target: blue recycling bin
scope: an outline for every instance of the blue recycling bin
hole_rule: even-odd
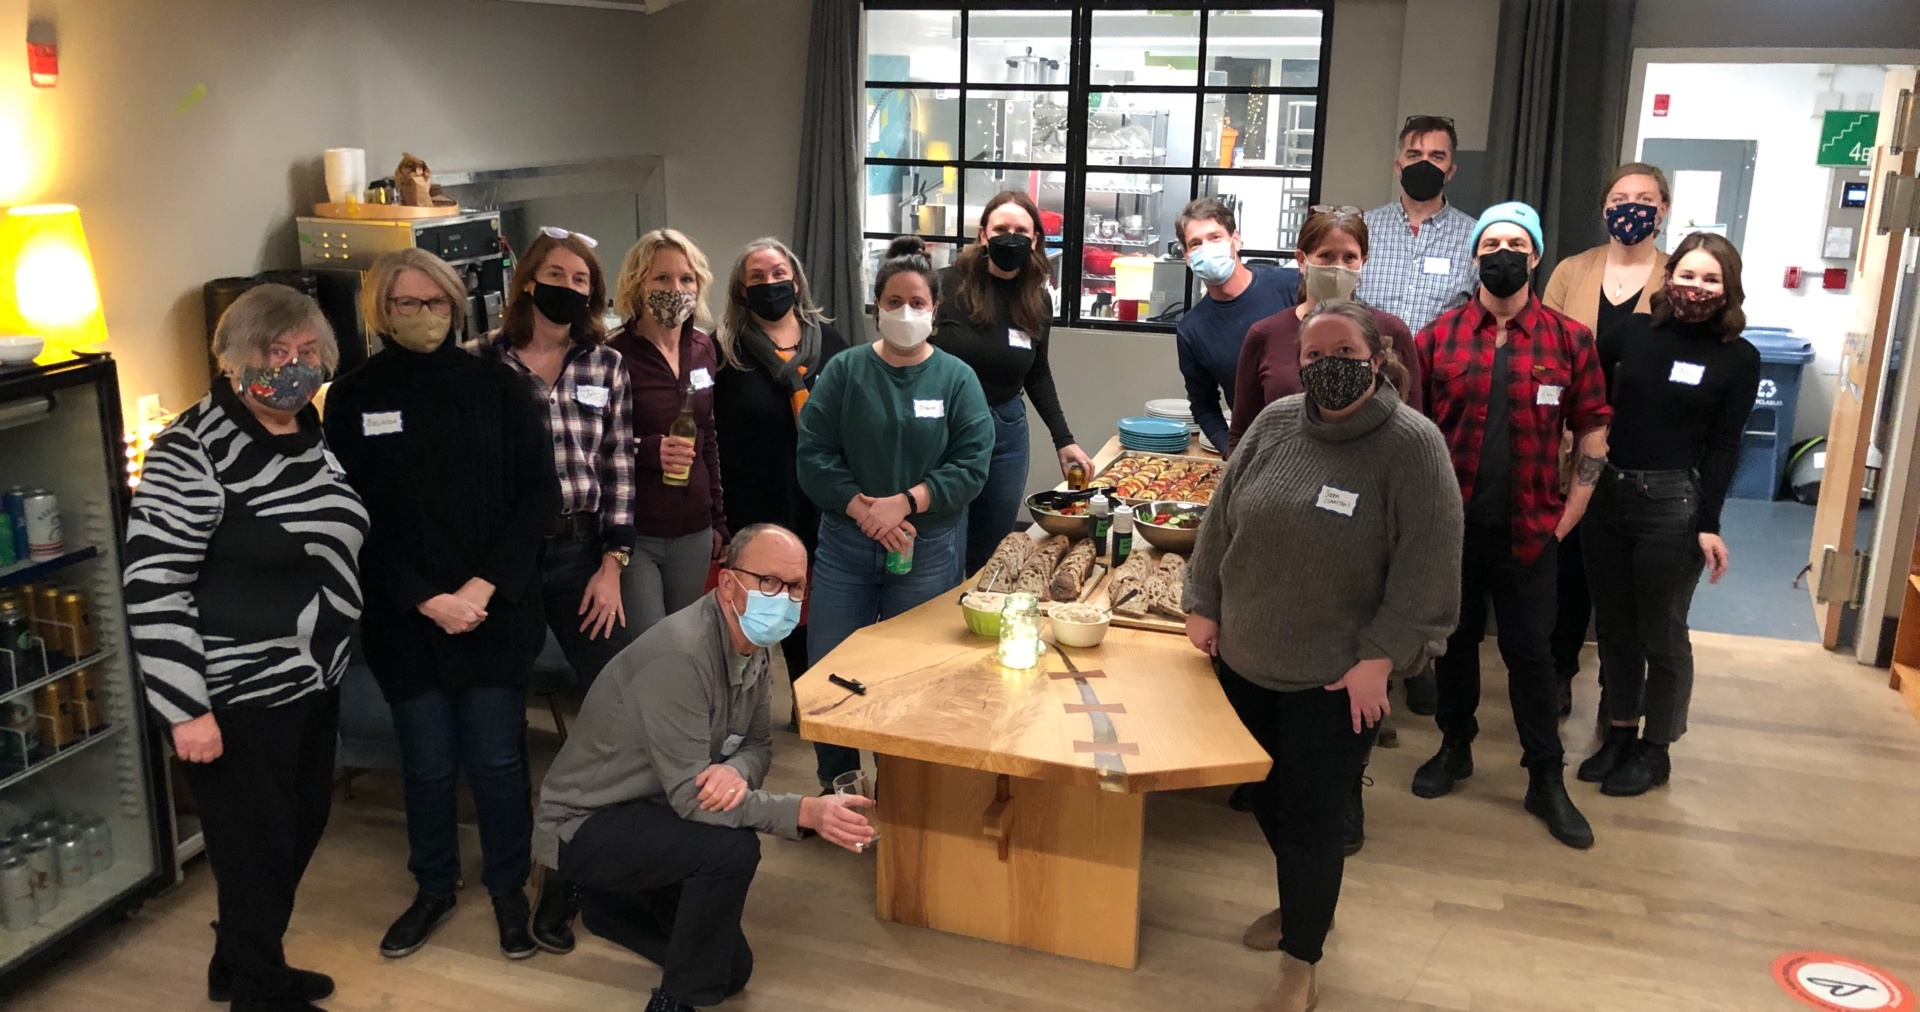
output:
[[[1748,327],[1743,336],[1759,350],[1761,362],[1759,388],[1743,436],[1739,462],[1728,494],[1737,498],[1773,500],[1780,489],[1789,450],[1794,435],[1796,410],[1804,367],[1815,358],[1812,342],[1798,337],[1786,328]]]

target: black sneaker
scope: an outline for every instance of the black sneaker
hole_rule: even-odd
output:
[[[695,1012],[693,1007],[677,1001],[660,988],[655,988],[651,993],[650,999],[643,1012]]]
[[[1407,678],[1404,685],[1407,709],[1414,714],[1424,716],[1432,716],[1437,712],[1438,700],[1437,678],[1432,670],[1430,669]]]
[[[317,1002],[331,997],[335,990],[335,982],[330,976],[314,971],[288,968],[295,983],[295,993],[308,1002]],[[217,949],[209,962],[207,974],[207,992],[209,1002],[227,1003],[232,1001],[232,978],[230,969],[219,954]],[[218,932],[218,921],[208,926]]]
[[[550,872],[545,879],[532,921],[531,934],[538,947],[550,953],[565,954],[573,950],[577,942],[571,925],[579,910],[579,885],[559,879],[557,872]]]
[[[508,893],[491,898],[499,934],[500,947],[503,955],[512,960],[526,959],[534,955],[538,948],[529,930],[531,913],[527,899],[521,889],[515,889]]]
[[[419,893],[411,905],[389,928],[380,945],[381,954],[388,958],[403,958],[416,952],[425,945],[433,932],[453,915],[456,900],[452,895],[440,896]]]

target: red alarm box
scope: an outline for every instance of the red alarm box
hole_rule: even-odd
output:
[[[1848,286],[1848,270],[1844,268],[1826,268],[1823,274],[1823,288],[1829,290],[1845,290]]]
[[[1796,266],[1790,266],[1785,269],[1784,287],[1797,290],[1801,287],[1803,279],[1803,273],[1801,268]]]

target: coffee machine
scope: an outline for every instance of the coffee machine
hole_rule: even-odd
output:
[[[375,260],[386,251],[418,247],[446,261],[463,281],[468,301],[468,331],[451,337],[464,343],[500,326],[514,266],[513,254],[502,237],[499,211],[474,211],[446,217],[406,220],[368,220],[303,217],[296,218],[301,266],[316,277],[320,307],[334,329],[341,351],[342,372],[379,350],[377,339],[365,333],[360,312],[362,287]]]

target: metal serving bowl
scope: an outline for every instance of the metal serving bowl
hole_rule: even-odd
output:
[[[1175,509],[1201,513],[1203,522],[1208,507],[1204,504],[1177,501],[1159,500],[1137,508],[1134,523],[1135,530],[1147,543],[1160,550],[1190,556],[1196,544],[1199,526],[1188,528],[1172,528],[1150,523],[1150,518]]]
[[[1030,495],[1025,501],[1030,514],[1038,525],[1049,534],[1064,535],[1077,540],[1092,537],[1094,532],[1094,519],[1090,516],[1069,516],[1043,508],[1034,502],[1035,496]]]

